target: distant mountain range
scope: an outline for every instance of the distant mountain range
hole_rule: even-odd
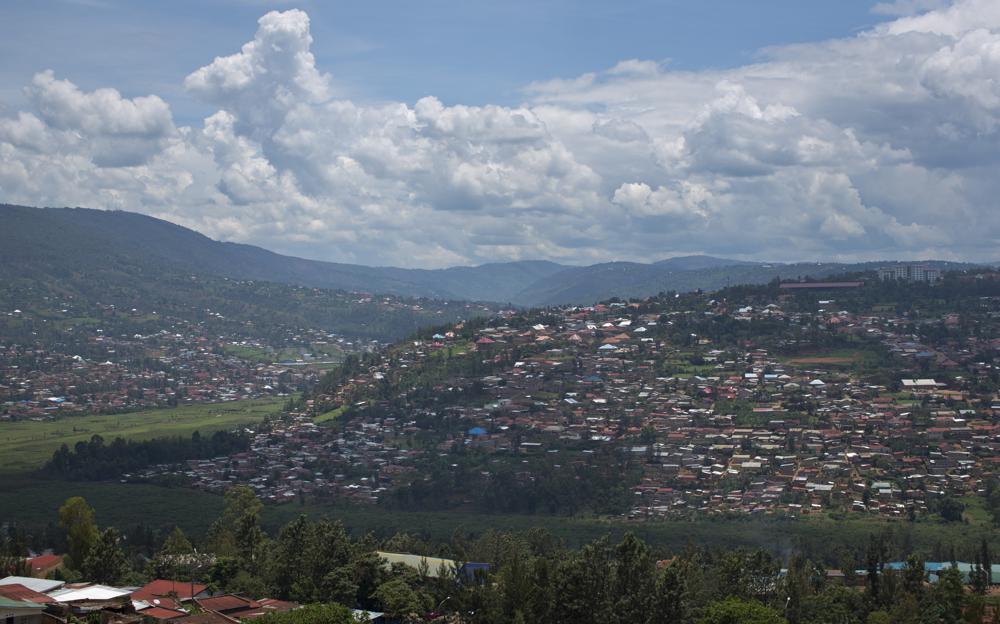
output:
[[[0,204],[0,276],[34,277],[63,276],[75,271],[130,264],[164,266],[172,270],[234,278],[272,281],[326,288],[410,296],[511,303],[526,306],[591,303],[613,297],[640,297],[668,291],[712,290],[730,285],[767,283],[776,277],[791,279],[803,277],[821,278],[834,274],[869,270],[887,263],[842,264],[838,263],[799,263],[791,264],[748,262],[700,255],[671,258],[653,263],[613,262],[584,266],[568,266],[546,261],[522,261],[432,270],[377,267],[318,261],[282,255],[251,245],[215,241],[193,230],[137,213],[76,208],[38,208]],[[967,268],[975,265],[933,262],[945,269]]]

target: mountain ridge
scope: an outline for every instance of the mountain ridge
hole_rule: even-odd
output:
[[[666,291],[714,290],[728,285],[764,283],[776,278],[823,277],[837,273],[869,270],[892,261],[851,264],[820,262],[782,264],[738,260],[702,255],[679,256],[648,263],[616,261],[583,266],[566,265],[541,259],[433,269],[361,265],[314,260],[285,255],[244,243],[217,241],[194,230],[155,217],[126,211],[82,208],[38,208],[0,204],[0,219],[5,226],[0,233],[0,257],[3,274],[58,274],[105,266],[109,263],[168,264],[175,269],[239,279],[272,281],[314,287],[431,298],[509,303],[524,306],[587,304],[614,297],[643,297]],[[975,265],[957,263],[936,263],[949,269]]]

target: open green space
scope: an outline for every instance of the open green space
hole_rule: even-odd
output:
[[[187,405],[110,415],[69,416],[55,420],[41,421],[21,421],[0,423],[0,474],[26,472],[41,467],[62,444],[72,445],[79,441],[88,440],[96,434],[110,440],[116,437],[139,440],[181,435],[186,436],[197,430],[205,434],[246,423],[257,422],[280,411],[285,399],[261,399],[208,404]]]
[[[804,366],[849,366],[877,359],[879,355],[870,349],[860,348],[842,348],[840,349],[828,349],[811,352],[800,353],[779,358],[783,362],[790,364]]]
[[[313,422],[320,423],[338,419],[346,410],[348,406],[345,405],[326,412],[315,417]]]
[[[275,361],[275,355],[271,352],[255,346],[235,344],[227,344],[222,347],[225,354],[230,355],[254,362],[267,363]]]

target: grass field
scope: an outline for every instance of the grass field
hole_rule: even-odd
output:
[[[267,416],[280,411],[285,399],[262,399],[211,404],[187,405],[174,408],[153,409],[123,414],[78,416],[43,422],[27,421],[0,423],[0,474],[20,473],[39,468],[64,443],[70,445],[98,434],[108,440],[118,437],[141,440],[167,436],[188,435],[196,430],[204,434],[250,422],[259,422]]]
[[[781,358],[784,363],[794,366],[833,367],[848,367],[856,365],[862,365],[877,359],[878,354],[866,349],[838,349],[809,353],[798,354],[794,356]]]
[[[346,410],[348,406],[341,406],[332,410],[331,410],[319,415],[314,418],[314,422],[319,423],[334,420],[340,417]]]

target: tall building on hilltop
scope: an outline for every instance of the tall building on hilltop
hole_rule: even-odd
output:
[[[912,282],[936,282],[942,278],[942,273],[940,269],[934,268],[924,264],[899,264],[893,266],[880,268],[878,272],[881,280],[885,281],[892,280]]]

